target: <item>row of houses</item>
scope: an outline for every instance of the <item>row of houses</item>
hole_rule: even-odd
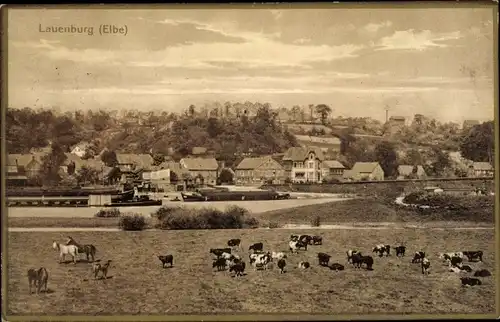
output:
[[[289,148],[285,153],[265,156],[243,158],[234,168],[226,168],[223,161],[218,161],[213,157],[201,157],[193,156],[182,159],[178,162],[166,161],[156,166],[150,154],[117,154],[117,167],[108,167],[98,159],[90,159],[84,160],[74,153],[66,153],[66,159],[61,167],[63,173],[70,174],[70,169],[77,172],[84,167],[94,168],[100,175],[99,179],[110,183],[125,182],[133,179],[157,186],[165,188],[175,181],[185,181],[197,184],[216,184],[223,168],[232,173],[235,184],[244,185],[258,185],[266,183],[282,184],[286,182],[301,183],[319,183],[332,180],[347,181],[370,180],[384,180],[385,176],[381,165],[376,162],[357,162],[351,169],[347,169],[341,162],[329,159],[322,148],[314,146],[310,147],[301,146]],[[8,155],[7,173],[10,180],[22,181],[37,175],[41,168],[44,152],[35,152],[28,154],[12,154]],[[404,179],[413,176],[417,178],[426,178],[427,174],[422,166],[400,165],[397,172],[398,179]],[[493,176],[494,171],[491,165],[485,162],[476,162],[471,165],[469,176]]]

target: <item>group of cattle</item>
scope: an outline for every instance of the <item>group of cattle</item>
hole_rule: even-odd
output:
[[[229,247],[210,249],[210,254],[216,255],[211,266],[219,271],[225,270],[229,266],[229,272],[234,272],[236,276],[242,276],[246,268],[246,264],[239,255],[232,253],[233,247],[237,247],[241,249],[241,239],[230,239],[226,245]],[[257,270],[267,270],[270,263],[276,263],[282,274],[286,266],[287,253],[281,252],[264,252],[264,246],[262,242],[249,245],[249,263]],[[462,264],[465,256],[469,262],[477,261],[482,262],[483,258],[483,251],[461,251],[463,252],[443,253],[438,256],[449,264],[449,271],[456,272],[472,272],[472,266]],[[309,245],[322,245],[323,241],[321,236],[299,235],[290,235],[289,250],[291,254],[296,253],[301,249],[307,250]],[[374,260],[372,256],[364,255],[359,251],[354,249],[346,250],[347,260],[354,268],[361,268],[364,264],[367,270],[373,270]],[[410,263],[420,263],[422,274],[426,275],[430,274],[430,267],[431,262],[423,251],[416,251]],[[476,271],[473,277],[461,277],[460,279],[463,286],[481,285],[483,283],[476,277],[481,277],[492,276],[488,270],[482,269]],[[334,263],[330,264],[331,255],[319,251],[317,255],[319,265],[324,266],[336,271],[341,271],[345,269],[345,266],[339,263]],[[391,245],[379,244],[373,248],[372,253],[376,253],[380,257],[391,256]],[[406,252],[406,247],[401,245],[394,248],[396,257],[404,257]],[[306,269],[311,266],[309,262],[305,261],[300,261],[297,267],[301,269]]]

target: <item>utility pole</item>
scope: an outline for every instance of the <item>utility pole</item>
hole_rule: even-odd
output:
[[[386,115],[386,124],[388,121],[388,117],[389,107],[387,106],[385,107]]]

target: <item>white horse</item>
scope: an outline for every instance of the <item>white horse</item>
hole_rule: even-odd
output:
[[[60,262],[61,264],[65,257],[65,255],[71,255],[73,259],[73,263],[76,264],[76,259],[78,252],[78,247],[74,245],[66,245],[58,243],[54,241],[53,242],[53,248],[57,250],[59,250],[60,254],[59,264]]]

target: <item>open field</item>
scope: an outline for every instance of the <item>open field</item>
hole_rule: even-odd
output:
[[[8,234],[8,314],[132,314],[227,313],[231,312],[252,313],[376,313],[494,313],[495,291],[494,230],[462,231],[442,230],[444,231],[407,229],[403,230],[328,230],[306,230],[210,230],[122,232],[72,232],[71,236],[81,243],[94,243],[98,249],[97,258],[114,260],[110,271],[111,279],[96,281],[89,279],[90,263],[58,264],[58,252],[51,248],[52,239],[63,242],[68,233],[33,233],[12,232]],[[266,250],[287,250],[287,241],[291,232],[323,235],[325,245],[309,247],[307,251],[289,255],[286,274],[281,274],[274,268],[264,272],[247,268],[247,276],[233,278],[228,272],[216,272],[212,269],[209,248],[224,246],[229,238],[242,238],[243,249],[240,253],[248,264],[248,247],[250,243],[262,241]],[[381,258],[375,257],[374,271],[356,270],[347,264],[344,272],[334,272],[317,265],[316,253],[320,251],[332,255],[331,262],[346,264],[345,251],[349,248],[355,248],[369,254],[375,243],[403,244],[407,246],[407,256],[401,259],[394,256]],[[470,288],[463,288],[456,273],[447,272],[443,263],[437,259],[436,252],[458,250],[484,250],[484,263],[471,263],[474,269],[487,268],[494,276],[483,279],[483,285]],[[48,294],[28,295],[26,272],[29,267],[45,266],[50,273]],[[418,265],[410,263],[411,252],[425,250],[431,261],[431,275],[423,276]],[[162,254],[174,254],[174,267],[162,269],[156,256]],[[301,260],[311,261],[313,267],[305,271],[295,268]]]
[[[268,211],[291,208],[301,206],[345,200],[345,198],[335,197],[329,198],[303,199],[276,200],[252,201],[234,201],[202,202],[172,202],[164,201],[163,205],[188,207],[197,208],[209,207],[224,210],[231,205],[236,205],[247,209],[254,213],[260,213]],[[60,218],[65,217],[74,218],[79,217],[85,218],[93,217],[102,207],[81,207],[77,208],[63,207],[8,207],[8,214],[9,218],[20,217],[56,217]],[[122,212],[133,212],[148,216],[162,206],[150,206],[148,207],[117,207]]]
[[[422,223],[445,222],[459,226],[473,224],[493,226],[494,222],[494,209],[483,209],[458,213],[450,213],[439,209],[433,210],[419,211],[414,208],[404,207],[371,198],[364,199],[359,198],[355,199],[331,201],[323,203],[263,212],[256,212],[254,207],[247,208],[258,221],[262,227],[267,227],[271,222],[280,227],[287,224],[310,224],[317,215],[321,224],[358,223],[364,223],[368,222],[377,223],[387,222],[403,224],[412,223]],[[68,217],[74,213],[68,210],[61,214],[64,209],[56,208],[52,214],[49,210],[41,209],[44,215],[29,217],[29,213],[22,216],[12,216],[9,208],[8,227],[117,227],[119,218],[91,218],[99,210],[95,208],[80,208],[73,211],[86,210],[87,217]],[[159,207],[143,207],[140,213],[148,215]],[[194,203],[175,203],[175,205],[189,205]],[[121,210],[134,211],[128,207]],[[206,203],[195,203],[200,207]],[[225,209],[227,205],[220,208]],[[17,208],[21,210],[27,208]],[[259,206],[260,202],[255,205]]]

